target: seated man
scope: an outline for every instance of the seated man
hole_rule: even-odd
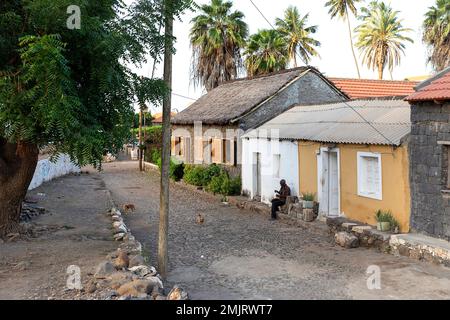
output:
[[[277,219],[277,215],[276,213],[279,209],[279,207],[285,205],[286,201],[286,198],[291,195],[291,191],[289,187],[287,185],[285,180],[284,179],[280,181],[281,188],[279,191],[275,190],[276,195],[278,196],[276,198],[272,200],[272,204],[271,219],[269,220],[275,220]]]

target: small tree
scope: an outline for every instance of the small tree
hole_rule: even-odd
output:
[[[90,164],[100,168],[103,153],[119,151],[132,125],[134,111],[133,104],[137,97],[139,101],[160,96],[164,89],[164,83],[160,80],[154,80],[143,86],[138,77],[126,66],[131,64],[140,65],[149,56],[159,60],[165,40],[158,27],[162,23],[161,0],[137,0],[128,8],[119,0],[14,0],[16,1],[0,1],[0,236],[17,229],[19,220],[21,204],[25,196],[37,164],[39,148],[49,146],[55,158],[60,153],[66,153],[80,166]],[[80,9],[81,15],[73,17],[81,23],[79,27],[69,24],[68,8],[74,5]],[[174,14],[178,16],[190,1],[178,0],[173,7]]]

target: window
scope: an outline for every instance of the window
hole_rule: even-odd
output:
[[[277,154],[273,155],[273,177],[278,178],[280,177],[280,169],[281,155]]]
[[[358,191],[358,195],[366,197],[375,199],[382,200],[382,185],[381,162],[381,155],[374,153],[358,152],[357,157]]]
[[[228,139],[224,139],[223,142],[223,163],[231,165],[235,165],[235,145],[236,143],[233,138],[233,140]]]

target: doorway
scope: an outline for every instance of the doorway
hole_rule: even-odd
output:
[[[319,168],[319,191],[320,213],[326,216],[333,217],[340,216],[340,190],[339,155],[339,149],[322,148],[319,156],[320,160],[318,162]]]
[[[253,198],[257,200],[261,198],[261,153],[254,153],[253,158],[253,183],[254,181],[253,190]]]

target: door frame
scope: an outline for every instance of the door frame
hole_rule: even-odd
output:
[[[341,193],[340,162],[340,150],[338,147],[334,148],[325,147],[321,147],[320,152],[317,156],[317,161],[318,183],[318,193],[319,209],[322,198],[322,185],[323,167],[323,163],[324,153],[328,153],[332,152],[337,153],[337,164],[338,196],[338,214],[336,217],[342,216],[341,207]],[[328,210],[327,217],[331,217],[329,214],[329,207]],[[320,208],[319,211],[320,213]]]

